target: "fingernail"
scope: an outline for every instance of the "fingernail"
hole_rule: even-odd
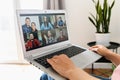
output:
[[[46,60],[49,61],[49,59]]]

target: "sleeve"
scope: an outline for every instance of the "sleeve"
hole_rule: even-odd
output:
[[[40,27],[40,30],[44,30],[44,25],[43,23]]]
[[[35,38],[35,42],[38,47],[40,44],[40,42],[36,39]]]
[[[53,29],[53,27],[51,23],[49,23],[50,30],[51,29]]]

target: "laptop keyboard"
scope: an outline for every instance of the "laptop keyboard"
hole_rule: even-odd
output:
[[[56,55],[64,54],[68,56],[69,58],[78,54],[85,51],[86,50],[75,46],[72,46],[67,48],[53,53],[42,57],[40,57],[36,59],[33,60],[40,64],[46,68],[47,68],[51,67],[49,63],[48,64],[47,59],[51,58]]]

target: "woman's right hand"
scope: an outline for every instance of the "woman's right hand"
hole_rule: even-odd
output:
[[[77,69],[77,68],[74,64],[70,59],[71,58],[67,58],[69,57],[64,54],[60,54],[62,55],[57,55],[50,59],[47,59],[48,62],[53,68],[55,70],[62,76],[66,78],[70,79],[71,76],[69,75],[73,72],[75,72],[73,71]]]

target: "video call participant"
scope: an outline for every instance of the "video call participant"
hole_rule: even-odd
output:
[[[53,27],[51,23],[49,22],[48,21],[47,17],[45,15],[43,18],[43,22],[40,27],[41,30],[48,30],[53,29]]]
[[[48,44],[48,38],[45,32],[42,32],[42,40],[43,46],[44,46]]]
[[[25,43],[28,39],[27,38],[27,34],[31,33],[32,31],[32,29],[30,25],[30,19],[31,18],[27,17],[25,19],[25,23],[26,24],[22,25],[22,27],[24,38]]]
[[[59,16],[58,20],[57,25],[58,23],[58,27],[63,27],[64,25],[64,23],[61,16],[60,18]]]
[[[32,34],[34,35],[34,39],[38,39],[38,30],[36,28],[36,23],[35,22],[31,22]]]
[[[55,40],[53,36],[53,35],[49,29],[47,32],[48,42],[48,44],[56,42],[55,41]]]
[[[27,42],[25,46],[26,46],[26,50],[34,49],[39,47],[40,45],[41,47],[41,44],[38,39],[34,39],[34,35],[32,33],[28,34],[30,35],[30,38]]]
[[[67,39],[67,37],[63,34],[63,30],[60,30],[59,33],[60,34],[58,38],[57,37],[57,41],[63,41]]]

